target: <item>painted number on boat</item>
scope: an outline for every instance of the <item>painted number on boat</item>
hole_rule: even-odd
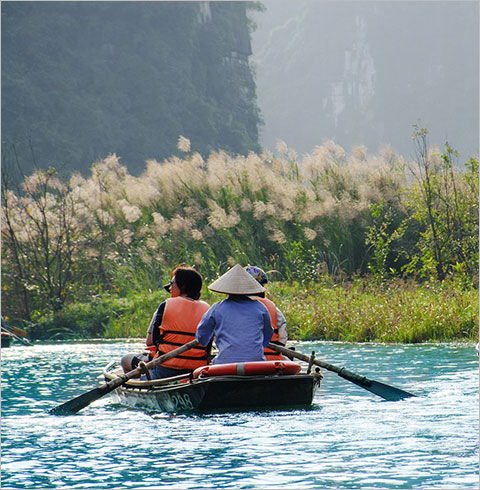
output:
[[[179,409],[186,410],[190,409],[194,409],[194,407],[192,403],[188,394],[176,394],[172,396],[172,399],[176,410]]]

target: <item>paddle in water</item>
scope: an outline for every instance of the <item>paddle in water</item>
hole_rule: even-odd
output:
[[[316,359],[311,360],[311,357],[273,343],[269,343],[267,347],[289,357],[293,357],[313,364],[336,373],[343,378],[389,401],[397,401],[405,398],[417,396],[395,387],[373,380],[347,370]]]
[[[67,415],[76,413],[98,399],[111,392],[131,379],[137,377],[142,374],[143,370],[139,367],[117,378],[113,379],[94,389],[68,401],[50,410],[49,413],[56,415]],[[192,340],[184,345],[165,354],[145,364],[146,369],[151,369],[184,352],[199,345],[196,340]]]

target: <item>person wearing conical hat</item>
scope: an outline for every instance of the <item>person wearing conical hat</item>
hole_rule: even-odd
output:
[[[265,288],[258,283],[243,267],[237,264],[207,287],[212,291],[227,294],[227,299],[216,303],[204,314],[197,328],[196,340],[203,346],[208,345],[214,335],[219,354],[213,359],[213,364],[259,361],[265,360],[264,349],[272,338],[273,330],[269,313],[267,309],[262,303],[251,298],[248,296],[264,292]]]
[[[251,297],[263,303],[267,308],[269,312],[274,333],[270,342],[281,346],[285,346],[288,340],[287,327],[287,323],[284,315],[280,309],[276,305],[273,301],[265,297],[265,292],[261,292]],[[268,280],[266,272],[258,266],[253,266],[249,265],[244,269],[264,287]],[[272,350],[267,347],[264,351],[267,360],[283,360],[284,356],[276,351]]]

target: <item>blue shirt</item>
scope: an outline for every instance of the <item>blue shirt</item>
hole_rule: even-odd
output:
[[[215,333],[215,342],[219,351],[212,364],[223,364],[228,363],[258,361],[265,360],[264,348],[269,342],[273,334],[270,316],[267,309],[261,302],[242,296],[235,297],[231,296],[225,300],[214,304],[203,316],[197,328],[196,340],[203,346],[207,344]]]

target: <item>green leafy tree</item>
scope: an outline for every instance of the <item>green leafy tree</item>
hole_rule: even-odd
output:
[[[387,278],[389,274],[396,274],[395,269],[387,267],[388,256],[392,251],[392,243],[401,239],[405,233],[406,227],[406,222],[404,222],[397,228],[392,231],[392,219],[389,215],[391,210],[385,209],[383,202],[377,203],[371,203],[370,210],[371,215],[374,220],[374,224],[368,229],[366,236],[366,244],[372,248],[374,257],[368,264],[368,269],[372,272],[373,276],[376,280],[383,281]]]
[[[447,142],[443,154],[435,152],[428,147],[428,130],[415,127],[414,140],[417,151],[416,165],[410,167],[417,183],[412,187],[408,205],[411,210],[411,218],[418,223],[421,229],[415,252],[410,253],[411,261],[405,268],[408,272],[418,268],[422,275],[433,276],[440,280],[445,279],[447,273],[454,269],[463,270],[471,279],[477,274],[478,266],[478,162],[474,157],[465,165],[466,171],[460,173],[457,162],[458,154]]]

